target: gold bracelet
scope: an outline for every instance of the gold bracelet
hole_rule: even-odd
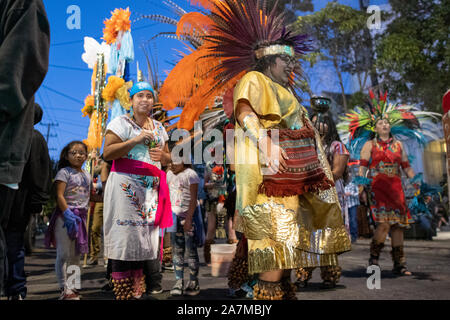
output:
[[[255,138],[255,140],[259,142],[260,138],[262,138],[261,133],[260,135],[261,125],[256,115],[252,114],[248,114],[250,115],[245,116],[243,120],[243,126],[246,133],[248,132],[251,135]]]

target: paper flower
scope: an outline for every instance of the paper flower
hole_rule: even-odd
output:
[[[109,44],[114,44],[117,40],[119,32],[128,32],[131,28],[131,24],[130,17],[131,13],[128,8],[126,9],[116,9],[112,12],[112,17],[109,19],[104,21],[105,27],[103,30],[104,36],[103,34],[103,39]]]
[[[115,76],[111,76],[108,80],[108,83],[104,89],[103,88],[102,96],[105,101],[110,102],[114,101],[116,98],[116,93],[120,87],[121,88],[125,83],[125,80],[121,78]]]
[[[105,101],[111,103],[116,100],[119,100],[120,105],[126,110],[129,110],[132,104],[131,103],[130,96],[128,91],[131,86],[132,88],[132,81],[126,83],[124,79],[114,76],[108,78],[108,83],[102,92],[102,96]]]
[[[90,95],[88,95],[85,100],[85,105],[82,109],[83,117],[89,116],[90,118],[94,109],[95,105],[95,101],[94,96]]]
[[[118,89],[115,95],[115,96],[119,101],[121,106],[126,110],[130,110],[130,109],[132,105],[130,98],[129,92],[128,91],[132,86],[132,81],[128,81],[130,82],[125,83],[122,87]]]
[[[109,62],[110,54],[111,47],[103,41],[101,44],[94,39],[95,38],[88,37],[84,37],[84,48],[85,52],[82,55],[82,60],[87,64],[90,69],[94,69],[95,65],[97,62],[97,53],[103,53],[105,58],[105,65],[109,66]]]

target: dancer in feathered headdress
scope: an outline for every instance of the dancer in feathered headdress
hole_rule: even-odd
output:
[[[369,265],[378,265],[379,257],[389,230],[391,231],[392,245],[392,257],[394,264],[393,272],[399,275],[411,275],[406,266],[406,261],[403,250],[403,229],[407,228],[412,219],[406,203],[402,185],[400,167],[413,183],[421,183],[421,174],[416,175],[409,162],[404,146],[401,139],[414,137],[420,143],[425,143],[425,135],[434,136],[423,126],[432,118],[438,118],[439,114],[421,111],[411,106],[388,104],[387,93],[381,94],[377,97],[370,90],[371,105],[369,111],[359,108],[346,116],[340,125],[340,129],[349,131],[349,145],[354,157],[360,159],[359,175],[355,180],[358,184],[370,186],[372,200],[370,205],[372,217],[377,225],[371,245]]]
[[[387,92],[379,94],[378,99],[370,89],[370,106],[368,111],[361,107],[357,107],[341,119],[343,120],[338,126],[339,133],[348,145],[352,158],[359,159],[360,153],[363,146],[368,140],[373,139],[376,134],[376,124],[379,119],[388,119],[391,129],[391,135],[402,142],[413,137],[420,145],[425,145],[427,139],[439,139],[430,130],[434,125],[431,120],[438,119],[441,115],[437,113],[422,111],[415,107],[410,105],[400,105],[387,102]]]
[[[269,13],[266,1],[246,0],[201,1],[209,6],[210,14],[201,19],[191,19],[193,29],[201,32],[202,45],[182,60],[170,73],[160,92],[160,99],[166,108],[184,105],[179,127],[190,129],[206,107],[211,105],[218,96],[233,97],[232,103],[237,131],[244,132],[249,139],[237,139],[236,149],[237,220],[236,229],[245,234],[248,246],[248,273],[260,275],[254,290],[254,296],[258,299],[295,299],[295,290],[289,280],[291,268],[321,266],[328,282],[334,285],[338,279],[337,254],[350,250],[350,242],[342,220],[341,212],[330,169],[319,137],[294,93],[294,77],[302,73],[298,61],[308,48],[305,35],[295,35],[285,28],[283,16],[276,11],[277,5]],[[277,135],[279,129],[281,150],[268,135],[260,135],[260,129],[270,129],[270,135]],[[260,153],[266,161],[259,161]]]

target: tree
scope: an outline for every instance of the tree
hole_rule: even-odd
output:
[[[315,43],[315,49],[307,58],[312,67],[319,61],[327,61],[331,62],[336,73],[341,91],[344,111],[348,110],[350,106],[345,93],[343,78],[343,73],[346,72],[356,76],[358,80],[360,91],[365,90],[370,72],[371,63],[367,57],[372,56],[366,52],[370,46],[371,39],[366,37],[364,30],[367,26],[367,13],[333,2],[329,2],[325,8],[313,14],[298,17],[294,26],[297,31],[311,35],[312,39]]]
[[[286,22],[289,24],[294,22],[297,18],[296,11],[309,12],[314,12],[314,6],[311,0],[267,0],[268,8],[272,8],[276,3],[280,10],[285,10],[286,18]]]
[[[385,86],[389,91],[391,98],[399,100],[403,103],[413,103],[421,105],[426,110],[441,112],[440,104],[443,95],[449,87],[450,81],[450,46],[449,42],[450,26],[450,0],[435,1],[431,0],[389,0],[394,18],[388,25],[385,32],[378,36],[376,48],[377,59],[376,66]]]

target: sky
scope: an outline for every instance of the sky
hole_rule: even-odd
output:
[[[48,144],[51,158],[57,161],[63,147],[73,140],[81,140],[86,139],[89,125],[89,117],[82,118],[81,109],[84,105],[84,100],[91,90],[91,82],[92,70],[82,61],[81,56],[84,51],[84,36],[92,37],[101,43],[102,31],[104,26],[103,21],[111,17],[111,12],[116,8],[130,8],[132,21],[146,14],[160,14],[171,17],[177,18],[161,0],[44,0],[51,31],[51,40],[49,70],[41,87],[36,94],[36,102],[40,104],[44,111],[43,121],[35,127],[48,139]],[[146,19],[143,19],[132,23],[132,33],[135,49],[135,61],[131,66],[131,77],[136,78],[136,60],[145,74],[147,70],[145,57],[141,45],[150,45],[157,61],[160,77],[164,78],[166,73],[171,70],[171,63],[177,59],[175,49],[183,50],[183,46],[179,41],[163,38],[150,39],[160,32],[176,30],[174,26],[163,24]],[[325,65],[319,75],[310,75],[313,92],[330,91],[337,91],[338,87],[332,69]],[[79,6],[81,20],[80,29],[69,29],[66,22],[72,14],[66,11],[72,5]],[[187,11],[193,11],[196,7],[191,6],[189,0],[172,0]],[[343,0],[339,3],[359,8],[359,0]],[[313,1],[316,11],[322,9],[329,1]],[[347,76],[343,81],[350,92],[353,83],[351,77]],[[388,0],[371,0],[370,5],[381,5],[386,4]]]

